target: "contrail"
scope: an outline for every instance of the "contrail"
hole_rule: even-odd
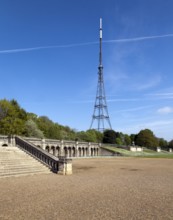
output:
[[[173,34],[168,34],[166,35],[162,35],[148,36],[143,37],[131,38],[122,39],[108,40],[103,41],[103,43],[108,43],[121,42],[125,42],[140,41],[153,39],[160,38],[173,37]]]
[[[80,43],[72,44],[61,45],[45,46],[36,47],[26,48],[14,49],[4,50],[0,50],[0,54],[10,53],[14,53],[25,52],[37,50],[56,48],[67,48],[71,47],[84,46],[95,44],[98,44],[98,42],[88,42],[84,43]]]
[[[49,49],[60,48],[67,48],[74,47],[85,46],[90,45],[99,44],[99,41],[94,41],[96,42],[77,43],[71,44],[60,45],[44,46],[36,47],[26,48],[14,49],[4,50],[0,50],[0,54],[18,53],[23,52],[27,52],[37,50]],[[154,39],[160,38],[173,37],[173,34],[169,34],[165,35],[162,35],[148,36],[132,38],[120,39],[108,40],[104,40],[103,43],[124,43],[140,41]]]

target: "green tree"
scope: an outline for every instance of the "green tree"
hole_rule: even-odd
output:
[[[81,141],[87,141],[88,139],[87,135],[85,131],[79,131],[81,132],[77,132],[77,135],[76,140]]]
[[[96,142],[97,140],[97,138],[94,130],[88,130],[84,133],[86,133],[86,140],[84,141],[91,142]]]
[[[15,100],[9,101],[5,99],[4,100],[0,100],[0,133],[2,134],[9,135],[18,134],[16,135],[21,135],[24,133],[25,127],[25,122],[27,118],[27,114],[26,114],[25,110],[23,110]]]
[[[159,138],[159,146],[163,149],[167,149],[168,145],[168,143],[165,139],[161,138]]]
[[[123,145],[123,143],[120,137],[118,137],[115,139],[115,143],[118,145]]]
[[[99,132],[101,131],[94,130],[96,137],[96,142],[101,143],[103,140],[103,133]]]
[[[76,138],[76,133],[74,129],[72,129],[68,126],[61,126],[61,134],[63,134],[64,132],[65,136],[62,135],[62,138],[66,140],[75,140]]]
[[[130,134],[131,144],[134,144],[132,143],[136,144],[137,134],[131,134],[131,136]]]
[[[173,148],[173,140],[170,141],[168,146],[171,148]]]
[[[55,123],[46,116],[41,116],[37,118],[36,121],[37,124],[39,129],[43,131],[45,138],[56,139],[73,140],[77,139],[76,138],[76,132],[74,130],[67,126],[63,126],[58,124],[59,123]]]
[[[27,122],[26,120],[25,127],[26,136],[31,137],[43,138],[44,137],[43,132],[39,129],[38,128],[37,124],[31,119],[30,118]]]
[[[62,138],[61,129],[62,131],[61,126],[60,126],[56,123],[55,123],[52,121],[46,116],[41,116],[37,118],[36,122],[38,126],[38,127],[43,133],[46,138],[55,139],[60,139]]]
[[[27,112],[27,119],[29,120],[30,119],[34,121],[35,123],[37,120],[38,116],[36,114]]]
[[[88,142],[102,142],[102,140],[103,136],[101,132],[97,131],[94,129],[90,129],[85,132],[83,130],[82,132],[78,132],[77,136],[79,140],[82,140]]]
[[[107,143],[114,144],[116,143],[116,132],[113,130],[105,130],[103,134],[103,143]]]
[[[140,146],[149,147],[153,148],[157,147],[159,143],[157,138],[154,135],[152,131],[148,129],[143,129],[145,130],[141,130],[138,134],[136,140],[136,144]]]
[[[124,137],[124,144],[128,146],[131,145],[131,139],[129,135],[125,134]]]

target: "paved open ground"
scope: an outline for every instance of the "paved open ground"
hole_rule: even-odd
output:
[[[73,161],[73,170],[74,174],[70,176],[61,176],[53,174],[48,174],[20,177],[0,178],[0,220],[48,220],[90,220],[97,219],[101,220],[118,219],[136,220],[140,219],[147,220],[162,220],[173,219],[173,160],[169,159],[154,159],[132,158],[112,158],[108,159],[79,159]]]

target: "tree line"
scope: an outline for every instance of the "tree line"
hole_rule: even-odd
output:
[[[158,146],[164,148],[173,147],[173,140],[168,142],[162,138],[157,138],[151,130],[147,129],[142,130],[137,134],[133,134],[129,135],[124,133],[112,130],[106,130],[102,133],[96,130],[92,129],[85,131],[77,131],[73,129],[68,126],[64,126],[54,122],[46,116],[37,116],[36,114],[28,112],[22,108],[20,106],[17,101],[13,99],[9,100],[4,99],[0,101],[0,134],[5,135],[19,135],[28,137],[47,138],[54,139],[58,139],[92,142],[98,142],[128,146],[133,144],[141,146],[154,148]]]

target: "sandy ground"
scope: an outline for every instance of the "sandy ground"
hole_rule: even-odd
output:
[[[146,220],[162,220],[173,219],[173,160],[169,159],[152,159],[130,158],[115,158],[111,159],[79,159],[73,161],[73,175],[69,176],[62,176],[54,174],[48,174],[20,177],[0,178],[0,220],[55,220],[92,220],[97,219],[101,220],[118,219],[137,220],[141,219]]]

